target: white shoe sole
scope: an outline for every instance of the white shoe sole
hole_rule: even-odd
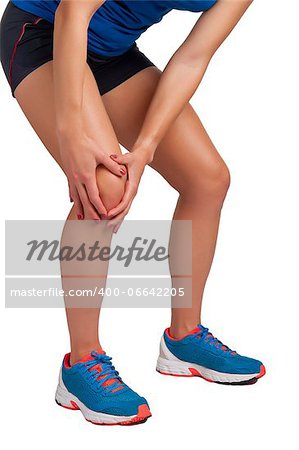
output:
[[[202,378],[207,381],[224,384],[253,384],[266,373],[265,368],[262,364],[259,373],[243,374],[236,374],[219,372],[196,364],[183,361],[174,356],[168,348],[165,343],[163,335],[160,344],[160,355],[157,362],[156,370],[160,373],[166,375],[189,377],[197,376]]]
[[[259,373],[251,374],[234,374],[218,372],[204,367],[199,365],[182,361],[175,361],[169,360],[159,357],[157,363],[156,370],[160,373],[165,375],[182,376],[188,377],[199,376],[207,381],[226,384],[248,384],[249,382],[253,383],[256,382],[258,378],[262,377],[265,373],[264,366],[261,366],[261,370]]]
[[[68,391],[64,385],[60,381],[57,388],[55,398],[56,403],[61,406],[67,409],[72,410],[80,410],[86,420],[94,424],[101,425],[131,425],[145,422],[151,415],[149,408],[146,404],[139,406],[137,415],[127,416],[120,416],[112,415],[94,411],[85,406],[79,399]]]

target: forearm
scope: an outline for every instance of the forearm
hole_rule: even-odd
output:
[[[209,59],[203,56],[192,63],[190,59],[181,56],[179,50],[171,59],[165,69],[161,77],[154,96],[148,110],[137,140],[135,146],[142,147],[148,152],[150,161],[156,148],[166,133],[168,129],[178,116],[195,92],[203,77],[208,65]]]
[[[63,133],[70,128],[74,130],[79,129],[81,125],[83,94],[83,89],[87,66],[87,36],[89,23],[94,12],[94,8],[86,9],[82,3],[78,5],[73,5],[78,2],[65,1],[60,3],[55,16],[53,62],[54,89],[55,101],[57,130]]]
[[[253,0],[219,0],[215,5],[201,16],[187,38],[170,60],[161,77],[154,96],[150,105],[138,138],[134,147],[143,151],[149,161],[153,158],[154,152],[169,128],[194,94],[204,75],[212,56],[234,28]]]

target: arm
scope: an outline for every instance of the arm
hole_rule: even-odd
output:
[[[63,167],[68,178],[71,197],[74,201],[77,213],[83,216],[84,210],[95,210],[98,214],[106,214],[107,212],[99,196],[96,181],[96,168],[100,163],[105,165],[108,169],[121,177],[120,166],[111,160],[107,154],[101,148],[101,143],[89,135],[85,129],[83,118],[83,98],[84,82],[87,70],[87,34],[89,23],[93,15],[105,0],[62,0],[56,12],[54,31],[54,47],[53,70],[56,119],[56,127]],[[104,104],[100,110],[103,117],[98,118],[99,124],[107,124],[107,119]],[[103,133],[113,133],[110,127],[106,127]],[[117,142],[114,135],[109,141]],[[100,95],[98,100],[102,102]]]
[[[234,28],[253,0],[220,0],[209,10],[202,14],[191,32],[185,41],[179,48],[167,64],[149,108],[139,135],[135,145],[136,149],[144,149],[148,156],[149,161],[153,160],[154,151],[171,125],[192,97],[199,85],[204,75],[212,56]]]
[[[219,0],[210,10],[203,13],[187,38],[172,57],[163,72],[148,110],[138,137],[134,145],[132,153],[114,159],[127,165],[129,170],[129,183],[123,201],[108,214],[112,216],[120,216],[115,218],[115,222],[122,220],[128,210],[137,191],[138,182],[138,175],[144,164],[150,163],[153,159],[155,150],[171,125],[179,115],[195,92],[201,81],[212,57],[216,51],[233,29],[252,2],[252,0]]]

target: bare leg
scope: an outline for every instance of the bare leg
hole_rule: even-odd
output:
[[[193,108],[189,104],[180,115],[158,147],[152,166],[178,191],[180,195],[174,215],[174,219],[187,220],[192,220],[193,241],[192,272],[193,283],[192,294],[192,308],[172,308],[171,334],[175,337],[179,337],[194,328],[201,320],[201,308],[203,292],[213,259],[218,231],[221,209],[230,183],[229,172],[224,162],[215,148]],[[145,70],[104,96],[105,105],[119,140],[126,148],[130,149],[135,141],[143,121],[148,106],[160,77],[160,72],[154,68]]]
[[[41,139],[45,146],[61,167],[61,163],[57,139],[55,131],[55,115],[53,95],[52,62],[46,64],[34,72],[23,81],[16,90],[16,98],[32,126]],[[101,350],[98,334],[99,308],[67,308],[67,318],[70,335],[71,349],[71,361],[72,363],[79,359],[91,350]],[[99,189],[105,206],[109,209],[118,204],[124,193],[124,179],[117,177],[102,167],[97,168],[97,180]],[[99,103],[97,100],[98,90],[93,77],[89,72],[88,80],[85,84],[84,99],[84,115],[89,126],[94,126],[97,116],[97,110]],[[69,221],[77,219],[73,207],[68,217]],[[111,141],[111,148],[116,149],[115,143]],[[85,212],[85,217],[89,220],[88,212]]]
[[[188,105],[175,122],[159,146],[152,165],[180,194],[174,218],[192,220],[193,228],[193,279],[192,308],[173,310],[172,315],[171,331],[174,336],[179,336],[190,330],[200,321],[201,303],[204,288],[214,254],[221,209],[229,184],[229,174],[227,168],[212,143],[192,107]],[[102,97],[119,141],[127,148],[131,148],[137,136],[153,93],[160,77],[160,72],[154,68],[147,68]],[[51,90],[51,70],[47,70],[46,65],[33,73],[20,85],[16,94],[18,100],[31,123],[50,152],[59,164],[59,156],[57,142],[50,123],[54,123],[54,108]],[[73,310],[67,314],[72,342],[78,341],[80,346],[83,339],[90,333],[86,347],[98,345],[97,331],[98,311],[79,311]],[[95,101],[90,97],[89,108]],[[50,87],[45,90],[45,83]],[[39,108],[42,102],[44,109]],[[111,191],[108,187],[108,196]]]

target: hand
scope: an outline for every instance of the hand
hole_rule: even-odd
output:
[[[146,152],[141,150],[132,150],[132,152],[124,155],[118,155],[114,154],[110,155],[110,158],[117,162],[126,166],[128,174],[125,189],[125,193],[120,203],[114,208],[108,212],[108,220],[109,218],[108,226],[112,228],[115,233],[117,232],[124,218],[127,214],[136,195],[138,190],[140,180],[145,168],[146,164],[151,161]]]
[[[94,139],[81,132],[71,136],[59,135],[60,150],[63,167],[67,176],[71,201],[74,201],[74,206],[79,220],[85,218],[99,220],[103,216],[107,216],[107,211],[100,197],[96,180],[96,169],[98,165],[102,164],[111,172],[118,176],[122,176],[126,175],[126,168],[110,158],[108,154],[101,149],[101,144]]]

